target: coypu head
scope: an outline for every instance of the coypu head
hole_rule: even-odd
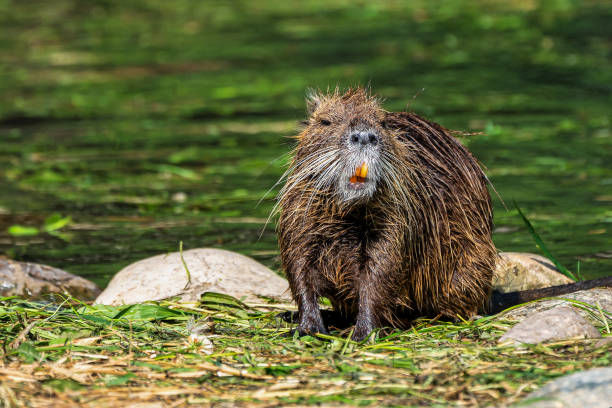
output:
[[[360,87],[340,93],[338,89],[328,94],[311,93],[307,99],[309,117],[304,123],[305,127],[298,137],[298,143],[285,190],[296,187],[309,190],[309,194],[330,194],[341,207],[369,201],[390,174],[393,145],[398,143],[393,131],[385,126],[386,112],[381,108],[377,99]]]

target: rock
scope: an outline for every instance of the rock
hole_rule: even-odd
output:
[[[183,258],[191,274],[191,284],[185,289],[188,279],[179,252],[160,255],[138,261],[124,268],[115,275],[107,287],[95,301],[99,304],[113,305],[130,304],[179,296],[183,302],[196,302],[203,293],[209,291],[227,294],[239,299],[244,297],[247,302],[260,302],[262,296],[284,301],[290,301],[289,289],[287,281],[256,261],[240,254],[220,249],[201,248],[183,251]]]
[[[570,283],[574,282],[558,271],[550,260],[539,255],[528,253],[502,252],[496,266],[493,279],[493,289],[503,293],[548,287]]]
[[[540,312],[534,314],[517,324],[505,333],[499,340],[500,343],[509,342],[515,342],[536,344],[548,341],[561,340],[575,338],[600,338],[601,334],[591,323],[579,314],[575,312],[572,307],[564,306],[558,306],[553,309]]]
[[[592,289],[579,291],[552,298],[535,301],[526,304],[499,315],[500,318],[521,321],[536,313],[554,308],[563,305],[571,306],[573,303],[565,299],[578,301],[586,304],[591,305],[591,312],[581,309],[575,309],[576,312],[596,325],[602,325],[601,317],[599,307],[601,307],[601,313],[605,313],[612,316],[612,288],[594,288]]]
[[[612,368],[608,367],[602,367],[576,373],[559,378],[548,383],[538,390],[528,395],[517,407],[526,408],[575,408],[579,407],[600,408],[609,408],[612,404]]]
[[[11,296],[15,295],[31,299],[39,299],[48,294],[55,294],[71,295],[80,300],[94,300],[101,290],[94,283],[88,280],[59,269],[45,265],[25,262],[20,262],[0,257],[0,296]]]
[[[593,347],[594,348],[612,348],[612,337],[604,337],[606,338],[602,338],[594,342]]]

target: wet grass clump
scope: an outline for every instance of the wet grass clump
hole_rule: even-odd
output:
[[[570,340],[542,345],[511,346],[498,344],[497,340],[513,323],[497,317],[485,317],[457,323],[420,319],[411,330],[383,332],[361,344],[348,339],[348,332],[334,332],[329,336],[292,338],[290,326],[278,317],[279,311],[291,310],[291,305],[277,304],[246,305],[224,295],[206,294],[196,306],[167,301],[119,307],[87,305],[70,298],[58,303],[33,302],[17,298],[0,299],[0,339],[2,343],[0,375],[0,399],[6,407],[74,405],[85,406],[123,406],[129,403],[162,403],[168,406],[235,406],[254,407],[281,406],[483,406],[515,402],[551,379],[573,372],[612,364],[610,347],[588,340]],[[610,336],[603,323],[599,327],[605,335]]]

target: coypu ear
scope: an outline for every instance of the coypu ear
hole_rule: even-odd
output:
[[[389,124],[391,118],[389,116],[388,112],[385,111],[382,120],[381,119],[380,124],[384,129],[388,129],[390,127]]]
[[[321,103],[323,99],[322,95],[316,90],[311,88],[307,90],[306,95],[307,114],[310,116],[314,113]]]

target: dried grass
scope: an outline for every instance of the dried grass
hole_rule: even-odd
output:
[[[292,305],[267,305],[247,306],[225,296],[211,295],[196,307],[170,301],[123,307],[89,306],[70,298],[61,306],[12,298],[0,299],[0,335],[2,342],[0,373],[0,407],[51,407],[61,406],[112,407],[235,406],[242,407],[303,406],[481,406],[512,403],[550,379],[572,372],[612,363],[610,345],[598,348],[586,340],[574,340],[534,346],[517,347],[497,345],[496,340],[512,323],[490,317],[459,323],[422,320],[410,330],[392,332],[361,344],[336,336],[294,338],[288,335],[290,327],[276,316],[279,309],[290,310]],[[212,342],[212,349],[206,349],[206,342],[196,340],[204,338]]]

